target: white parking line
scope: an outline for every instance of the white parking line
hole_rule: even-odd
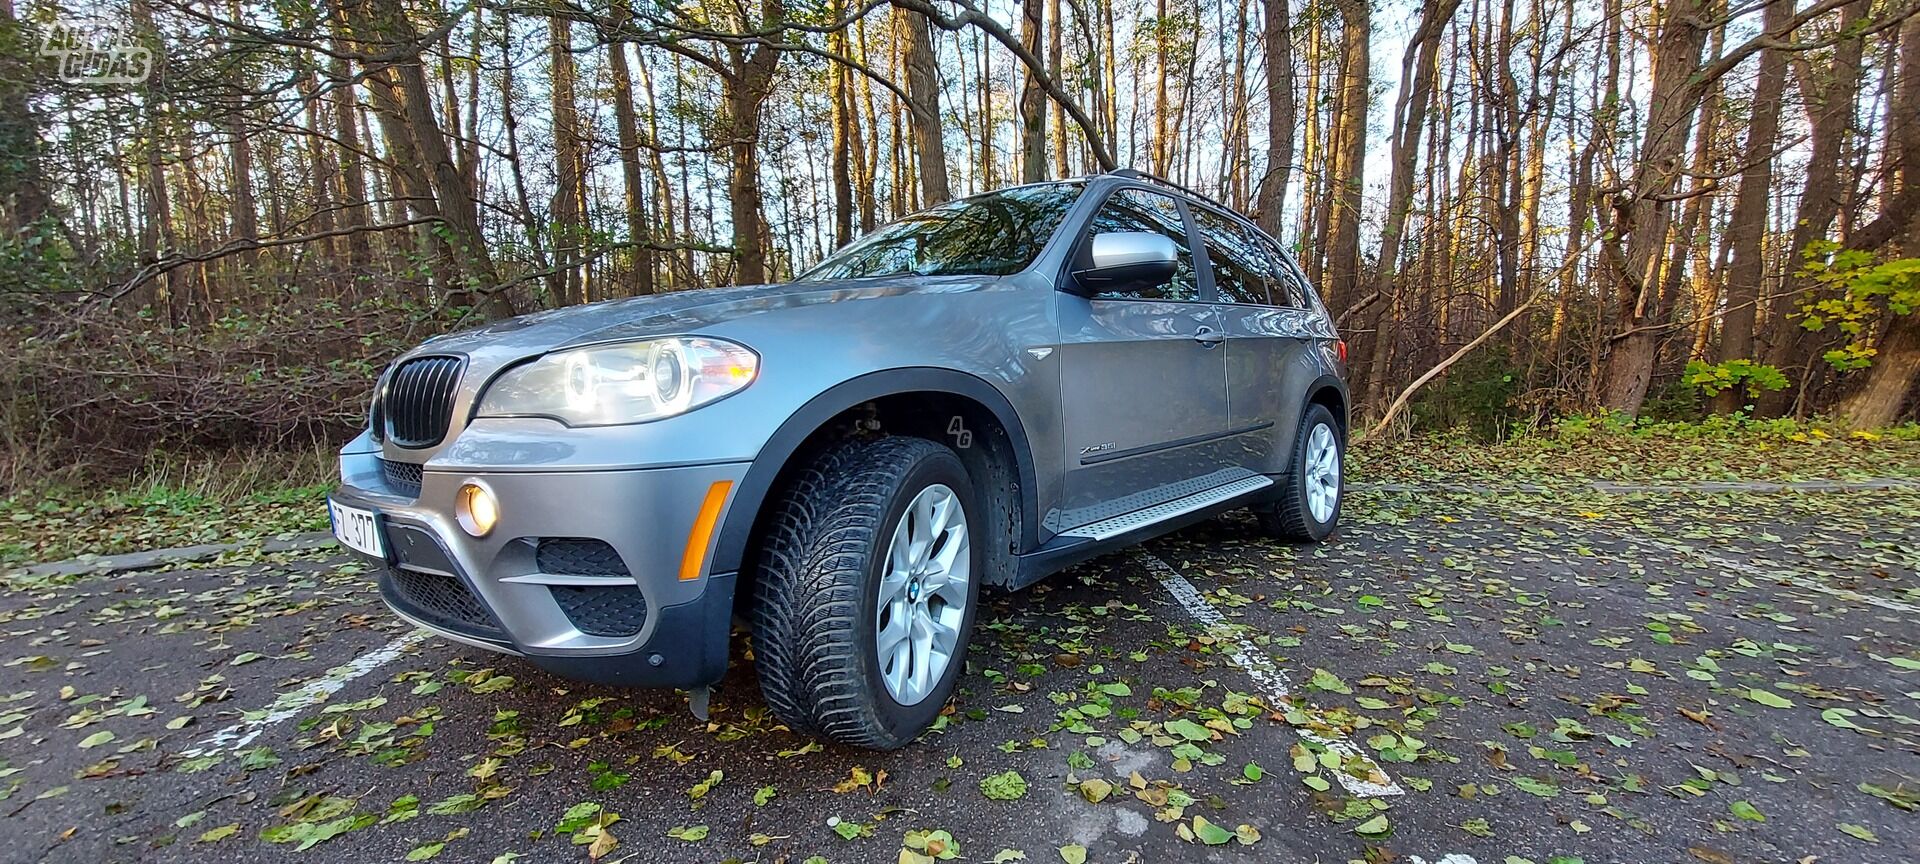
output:
[[[1737,572],[1758,580],[1784,583],[1853,602],[1857,602],[1911,615],[1920,615],[1920,607],[1899,601],[1864,594],[1848,589],[1834,587],[1785,569],[1774,571],[1766,570],[1754,565],[1722,557],[1700,549],[1646,535],[1625,535],[1596,527],[1597,531],[1626,541],[1648,543],[1682,557],[1694,557],[1723,569]],[[1516,507],[1512,511],[1538,520],[1560,524],[1569,524],[1570,520],[1530,508]]]
[[[217,731],[180,755],[189,758],[236,751],[250,744],[267,728],[291,718],[343,688],[348,683],[396,659],[403,653],[430,635],[425,630],[414,630],[395,639],[378,650],[360,656],[348,663],[330,669],[326,674],[303,685],[297,689],[281,694],[268,707],[249,713],[246,719]]]
[[[1920,607],[1894,600],[1867,595],[1848,589],[1832,587],[1790,571],[1767,571],[1751,564],[1724,558],[1713,554],[1660,540],[1642,537],[1637,539],[1645,540],[1677,554],[1696,556],[1705,561],[1725,569],[1736,571],[1758,580],[1782,582],[1849,601],[1862,603],[1911,615],[1920,615]]]
[[[1227,650],[1228,657],[1254,680],[1266,700],[1277,709],[1291,693],[1290,680],[1265,652],[1243,640],[1217,609],[1207,602],[1187,579],[1163,560],[1142,550],[1137,556],[1176,601],[1209,630],[1211,635]],[[1344,737],[1323,736],[1310,730],[1297,729],[1301,737],[1318,744],[1341,756],[1344,764],[1356,758],[1367,768],[1369,778],[1356,777],[1344,770],[1333,772],[1341,784],[1352,794],[1364,797],[1402,795],[1405,791],[1372,760],[1361,753]],[[1457,864],[1459,856],[1451,856],[1441,861]]]

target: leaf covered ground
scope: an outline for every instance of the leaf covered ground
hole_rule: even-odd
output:
[[[66,560],[86,555],[103,555],[205,544],[254,542],[297,533],[327,530],[324,497],[333,484],[316,485],[242,493],[210,494],[165,488],[104,492],[67,487],[0,498],[0,567]]]
[[[1571,416],[1540,432],[1490,444],[1449,436],[1428,436],[1409,442],[1379,440],[1348,454],[1353,478],[1361,482],[1408,483],[1430,480],[1450,482],[1559,483],[1586,481],[1660,482],[1773,482],[1816,479],[1920,478],[1920,425],[1911,424],[1880,430],[1852,430],[1825,421],[1757,420],[1718,417],[1695,423],[1664,423]]]
[[[1349,498],[1343,531],[1322,546],[1289,546],[1258,537],[1251,520],[1232,514],[1058,575],[1025,594],[991,596],[951,712],[917,745],[886,755],[818,744],[779,729],[757,695],[745,636],[707,725],[690,718],[681,694],[590,686],[555,678],[511,659],[408,633],[382,606],[363,566],[329,552],[276,554],[171,572],[107,575],[66,585],[18,584],[0,598],[0,819],[20,861],[368,860],[717,862],[1128,861],[1189,860],[1575,862],[1913,861],[1920,850],[1920,484],[1868,485],[1920,476],[1920,444],[1900,433],[1869,439],[1797,429],[1708,436],[1661,431],[1577,430],[1497,447],[1425,445],[1368,451],[1354,461],[1374,486]],[[1854,480],[1822,491],[1696,485],[1733,480]],[[1222,626],[1209,626],[1169,590],[1169,577],[1189,582]],[[1356,794],[1359,779],[1390,781],[1399,795]]]

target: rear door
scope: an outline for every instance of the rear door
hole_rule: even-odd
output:
[[[1291,440],[1305,396],[1305,385],[1318,377],[1318,367],[1311,352],[1317,314],[1310,309],[1304,283],[1274,242],[1252,226],[1235,217],[1197,205],[1193,211],[1216,292],[1215,306],[1227,338],[1226,365],[1230,407],[1229,429],[1241,442],[1250,466],[1267,474],[1282,470],[1288,454],[1274,451]]]
[[[1179,247],[1179,265],[1172,280],[1144,291],[1087,298],[1062,291],[1055,294],[1061,337],[1061,376],[1067,495],[1051,530],[1072,528],[1191,494],[1220,463],[1219,444],[1228,422],[1226,355],[1216,309],[1203,295],[1191,238],[1192,228],[1182,205],[1170,195],[1135,187],[1121,187],[1101,205],[1080,238],[1070,267],[1085,267],[1087,238],[1097,233],[1143,231],[1165,234]]]

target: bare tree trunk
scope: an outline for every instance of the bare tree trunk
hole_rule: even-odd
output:
[[[621,164],[628,235],[633,252],[634,290],[638,295],[655,294],[654,254],[652,226],[646,209],[645,180],[639,160],[639,135],[626,42],[615,38],[607,48],[620,165]],[[616,4],[614,13],[616,30],[625,26],[628,17],[624,6]]]
[[[1579,148],[1569,192],[1569,224],[1568,259],[1563,269],[1548,339],[1548,358],[1557,366],[1562,359],[1572,302],[1577,293],[1578,263],[1576,259],[1589,223],[1598,219],[1593,198],[1596,156],[1610,140],[1607,130],[1611,127],[1601,119],[1617,110],[1619,94],[1621,29],[1624,25],[1618,9],[1619,0],[1605,0],[1606,7],[1603,12],[1604,31],[1601,50],[1606,57],[1603,89],[1593,96],[1594,109],[1589,112],[1595,123]],[[1572,25],[1572,9],[1570,5],[1565,20],[1570,32]]]
[[[571,49],[571,21],[555,15],[548,20],[549,52],[551,64],[549,93],[555,160],[555,186],[548,220],[551,226],[554,274],[550,281],[550,289],[559,305],[589,302],[588,287],[582,278],[581,265],[585,235],[583,166],[579,115],[576,102],[575,65]]]
[[[369,223],[367,211],[367,192],[358,110],[357,85],[351,81],[351,71],[346,57],[337,55],[331,59],[328,77],[333,89],[333,114],[335,122],[335,133],[339,142],[341,223],[348,229],[364,229]],[[358,230],[352,230],[346,238],[350,268],[356,277],[367,272],[371,264],[371,248],[366,235]],[[342,40],[337,38],[333,41],[338,45]]]
[[[143,202],[147,212],[140,231],[142,265],[150,264],[176,251],[179,245],[164,161],[165,142],[171,139],[164,96],[168,80],[168,69],[164,55],[156,55],[151,76],[143,85],[141,123],[144,156],[139,176]],[[179,324],[184,311],[177,304],[184,299],[183,271],[172,268],[166,272],[156,289],[156,300],[173,324]],[[38,183],[38,166],[34,163],[37,138],[30,144],[9,140],[27,186]],[[8,202],[16,219],[38,218],[46,212],[35,208],[52,205],[31,200],[38,190],[26,189],[24,202],[17,191]],[[4,123],[38,124],[25,104],[7,104],[0,109],[6,111]],[[130,6],[135,24],[150,31],[153,27],[152,12],[147,0],[137,0]],[[0,88],[10,88],[24,82],[24,78],[0,77]],[[0,70],[9,61],[0,58]],[[4,21],[12,22],[11,9]]]
[[[384,221],[393,222],[410,215],[428,218],[440,218],[441,214],[429,176],[422,166],[423,158],[409,128],[404,106],[392,68],[368,69],[364,77],[372,107],[372,116],[380,131],[379,139],[384,148],[384,157],[377,162],[386,178]],[[418,254],[435,256],[435,274],[440,276],[444,262],[454,258],[455,253],[445,239],[425,224],[413,231]]]
[[[1046,119],[1047,99],[1039,79],[1043,72],[1029,68],[1025,70],[1020,100],[1020,116],[1022,127],[1022,161],[1021,176],[1023,184],[1039,182],[1047,178],[1048,143],[1046,133]],[[1022,43],[1026,50],[1035,56],[1040,56],[1043,51],[1045,0],[1022,0]]]
[[[1394,113],[1391,154],[1392,161],[1385,222],[1381,226],[1380,249],[1370,297],[1391,298],[1381,304],[1382,311],[1375,316],[1375,338],[1365,371],[1358,378],[1367,384],[1364,390],[1372,401],[1385,395],[1386,377],[1384,373],[1391,342],[1383,326],[1392,320],[1387,310],[1398,303],[1399,290],[1394,285],[1406,221],[1411,207],[1421,138],[1433,92],[1441,37],[1461,0],[1438,0],[1426,6],[1419,24],[1406,47],[1402,63],[1401,86]]]
[[[507,165],[522,235],[536,272],[546,273],[549,299],[557,302],[545,239],[547,219],[533,208],[520,153],[518,116],[520,107],[515,101],[519,92],[514,64],[504,64],[500,70],[499,89],[499,104],[506,145],[504,156]],[[499,41],[504,55],[516,37],[512,17],[502,17]]]
[[[1368,107],[1370,92],[1370,10],[1368,0],[1341,0],[1343,65],[1339,114],[1335,130],[1333,171],[1329,181],[1327,260],[1325,277],[1330,287],[1330,306],[1337,313],[1345,311],[1357,298],[1361,278],[1360,229]]]
[[[911,115],[909,121],[915,147],[921,193],[921,206],[927,207],[942,203],[953,197],[949,189],[936,63],[927,19],[916,11],[900,10],[908,29],[906,60]]]
[[[1512,21],[1514,14],[1514,0],[1503,0],[1494,38],[1483,43],[1483,67],[1489,70],[1490,92],[1482,104],[1492,131],[1493,149],[1486,157],[1482,177],[1486,188],[1481,197],[1487,209],[1488,224],[1492,227],[1493,260],[1495,265],[1495,314],[1506,314],[1519,300],[1517,256],[1520,242],[1518,149],[1521,129],[1518,87],[1512,71],[1513,63],[1507,55],[1513,50]]]
[[[1890,323],[1876,346],[1876,354],[1860,388],[1847,396],[1838,407],[1838,413],[1856,427],[1880,427],[1894,423],[1910,395],[1920,383],[1920,308],[1902,314],[1889,308]],[[1889,100],[1888,161],[1890,172],[1885,198],[1894,202],[1920,191],[1920,15],[1908,18],[1901,29],[1898,67],[1894,75],[1896,83]],[[1884,245],[1897,255],[1920,258],[1920,212],[1907,211],[1904,224]],[[1880,239],[1864,229],[1869,241]],[[1876,221],[1888,218],[1885,211]],[[1896,210],[1890,203],[1885,210]]]
[[[1288,4],[1292,0],[1264,0],[1263,37],[1266,60],[1266,86],[1268,101],[1268,135],[1265,172],[1261,177],[1256,195],[1256,215],[1260,225],[1269,234],[1278,238],[1281,234],[1283,213],[1292,166],[1296,117],[1295,79]]]
[[[1877,213],[1870,223],[1847,229],[1847,246],[1859,249],[1873,249],[1902,244],[1909,227],[1920,218],[1920,182],[1912,182],[1913,165],[1920,160],[1920,125],[1911,114],[1920,100],[1915,97],[1915,89],[1920,87],[1920,61],[1915,60],[1916,43],[1920,43],[1920,15],[1909,15],[1899,30],[1897,71],[1891,76],[1888,112],[1889,119],[1884,140],[1883,172],[1908,182],[1883,184],[1879,191]]]
[[[1304,62],[1305,73],[1302,130],[1302,148],[1300,162],[1304,171],[1298,229],[1300,258],[1308,282],[1321,284],[1325,250],[1324,205],[1318,192],[1325,181],[1326,162],[1321,119],[1320,96],[1325,54],[1322,49],[1323,28],[1316,18],[1309,24]]]
[[[644,59],[639,65],[642,92],[647,96],[647,134],[650,166],[656,187],[655,199],[661,222],[661,236],[670,241],[681,239],[681,229],[686,227],[684,221],[677,225],[672,193],[673,185],[667,171],[665,158],[662,152],[659,113],[652,74]],[[664,278],[656,290],[672,288],[676,283],[675,275],[676,259],[670,251],[666,256]],[[682,254],[685,261],[691,262],[692,249],[686,249]],[[691,279],[691,265],[681,267]]]
[[[833,211],[834,245],[836,249],[852,240],[854,199],[851,163],[852,136],[850,132],[852,106],[849,89],[849,72],[843,64],[833,64],[829,90],[831,136],[830,173],[834,203]],[[844,54],[847,49],[843,31],[829,35],[829,47]],[[834,8],[836,16],[844,13],[837,3]]]
[[[891,213],[901,215],[918,209],[919,188],[912,163],[910,122],[901,99],[889,99],[888,103],[889,159],[892,179],[890,199]],[[911,41],[905,34],[904,12],[896,9],[892,19],[890,58],[890,77],[905,80],[907,73],[906,54]]]
[[[1637,414],[1649,390],[1655,360],[1656,330],[1664,318],[1659,303],[1661,257],[1673,219],[1672,193],[1683,173],[1685,147],[1693,129],[1701,88],[1693,86],[1708,32],[1699,25],[1712,17],[1711,0],[1676,0],[1657,21],[1652,51],[1651,93],[1640,153],[1627,191],[1615,203],[1615,231],[1613,271],[1619,330],[1612,338],[1611,354],[1606,358],[1601,404],[1608,409]]]
[[[243,104],[232,105],[221,119],[221,125],[229,140],[228,144],[230,189],[228,197],[230,214],[230,236],[236,240],[244,242],[257,242],[260,236],[254,191],[252,142]],[[243,272],[239,275],[244,279],[252,275],[248,272],[256,263],[256,254],[250,250],[236,255],[236,261]]]
[[[400,58],[391,65],[368,68],[370,78],[391,76],[382,123],[394,122],[393,137],[406,140],[417,161],[409,164],[425,175],[437,214],[445,223],[446,237],[465,281],[451,289],[449,299],[456,304],[471,303],[478,288],[492,315],[508,315],[513,311],[508,297],[493,288],[500,284],[481,229],[475,195],[455,162],[432,107],[430,89],[419,53],[419,37],[398,0],[343,0],[341,8],[364,52],[403,50]],[[359,38],[363,28],[367,38]]]
[[[782,51],[770,45],[760,45],[749,50],[741,46],[730,47],[734,60],[732,74],[723,80],[723,93],[727,111],[723,128],[728,137],[730,158],[729,201],[734,238],[735,284],[760,284],[768,280],[764,219],[762,215],[758,148],[763,110]],[[761,26],[773,26],[785,16],[781,0],[761,0]]]
[[[1152,32],[1155,68],[1152,141],[1150,152],[1150,171],[1161,176],[1167,176],[1171,153],[1169,124],[1168,87],[1170,55],[1168,44],[1168,28],[1165,23],[1168,16],[1168,0],[1155,0],[1155,25]]]
[[[856,101],[856,108],[851,126],[853,151],[858,158],[855,165],[857,207],[860,215],[860,229],[863,234],[872,232],[877,226],[877,175],[880,162],[879,138],[879,122],[871,81],[867,76],[858,76],[858,97]],[[857,33],[859,52],[865,57],[869,50],[866,32],[866,23],[864,19],[858,25]],[[860,106],[864,107],[865,124],[860,121]]]
[[[1177,166],[1174,175],[1181,183],[1191,185],[1195,183],[1190,171],[1195,152],[1194,139],[1196,124],[1188,122],[1188,110],[1194,103],[1195,83],[1199,53],[1196,34],[1189,35],[1180,49],[1186,61],[1179,75],[1179,96],[1173,122],[1174,133],[1172,145],[1177,156]]]
[[[1048,42],[1047,65],[1050,76],[1057,82],[1064,84],[1062,0],[1047,0],[1047,34]],[[1054,154],[1053,171],[1056,177],[1066,177],[1072,173],[1069,150],[1069,144],[1064,106],[1056,100],[1049,100],[1052,115],[1051,126]]]
[[[1521,271],[1519,275],[1521,295],[1530,297],[1539,292],[1541,223],[1549,132],[1554,120],[1554,107],[1567,76],[1564,53],[1557,53],[1549,65],[1546,60],[1548,48],[1547,7],[1545,0],[1530,0],[1531,13],[1538,35],[1531,40],[1529,93],[1523,121],[1527,129],[1523,148],[1524,162],[1519,179],[1521,190],[1519,201]],[[1529,379],[1536,359],[1538,342],[1527,333],[1527,338],[1509,340],[1520,342],[1525,350]],[[1568,46],[1562,44],[1559,51],[1564,52]]]
[[[1781,288],[1769,298],[1764,353],[1767,363],[1781,369],[1791,381],[1810,381],[1821,371],[1813,354],[1815,337],[1800,326],[1796,311],[1802,303],[1813,300],[1814,279],[1800,273],[1810,244],[1826,238],[1842,208],[1847,206],[1847,191],[1842,184],[1830,182],[1806,182],[1794,213],[1793,227],[1783,263],[1787,276]],[[1863,38],[1844,38],[1833,47],[1830,61],[1821,69],[1803,53],[1789,57],[1807,114],[1810,136],[1806,178],[1836,178],[1846,169],[1847,141],[1852,132],[1865,46]],[[1784,414],[1807,395],[1776,391],[1761,395],[1755,412],[1769,417]],[[1851,32],[1869,13],[1870,2],[1861,0],[1841,9],[1840,31]]]
[[[1920,311],[1893,316],[1886,332],[1875,346],[1877,352],[1863,386],[1843,399],[1836,412],[1855,428],[1875,428],[1889,426],[1898,420],[1909,395],[1920,382]]]
[[[1248,169],[1246,163],[1250,157],[1246,76],[1248,22],[1246,18],[1247,0],[1235,0],[1233,22],[1226,21],[1226,3],[1221,4],[1221,29],[1234,34],[1232,58],[1222,58],[1223,72],[1229,81],[1224,101],[1224,129],[1225,135],[1216,184],[1221,199],[1236,209],[1251,210],[1248,191],[1244,183]]]
[[[1730,218],[1727,239],[1732,256],[1722,294],[1727,309],[1721,321],[1718,358],[1721,363],[1753,357],[1754,329],[1766,263],[1763,244],[1773,180],[1772,169],[1787,70],[1787,56],[1784,50],[1769,48],[1761,53],[1743,157],[1744,168]],[[1793,14],[1796,0],[1773,0],[1765,7],[1762,26],[1767,33],[1783,30]],[[1711,406],[1716,413],[1730,413],[1745,403],[1744,393],[1731,388],[1717,395]],[[1712,310],[1702,309],[1698,314],[1707,315]]]
[[[307,134],[304,151],[306,159],[307,191],[311,202],[312,226],[315,231],[323,234],[335,231],[337,211],[334,192],[337,184],[337,167],[325,139],[326,134],[324,117],[326,102],[319,96],[317,74],[303,57],[297,85],[304,110],[304,122]],[[335,239],[330,237],[317,243],[329,265],[338,260]]]
[[[850,123],[846,74],[837,70],[834,74],[835,85],[831,88],[831,115],[832,135],[830,163],[831,182],[833,193],[833,241],[835,248],[847,244],[853,237],[854,203]]]

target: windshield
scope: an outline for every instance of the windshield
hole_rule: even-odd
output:
[[[799,277],[801,282],[906,275],[1008,275],[1024,269],[1038,256],[1083,188],[1076,182],[1019,187],[946,203],[903,218],[853,242]]]

